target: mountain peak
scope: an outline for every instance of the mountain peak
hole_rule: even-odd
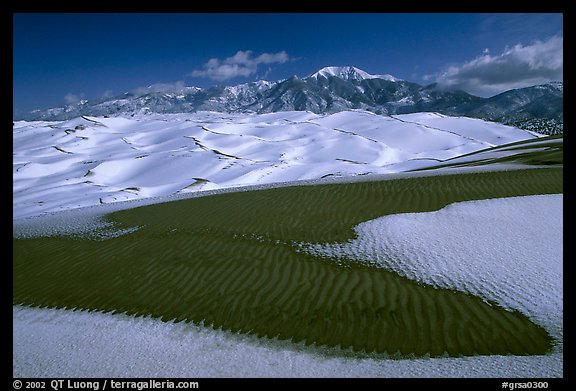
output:
[[[310,78],[329,77],[336,77],[340,78],[344,80],[355,80],[359,81],[367,79],[373,79],[377,78],[395,82],[402,80],[388,74],[378,75],[373,75],[366,72],[356,67],[352,66],[329,66],[323,68],[309,76]]]
[[[558,90],[563,91],[563,82],[561,81],[553,81],[546,83],[545,86],[551,87]]]

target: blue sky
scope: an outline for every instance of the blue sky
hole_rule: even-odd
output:
[[[13,101],[15,113],[73,103],[81,99],[98,99],[136,91],[153,84],[168,89],[184,85],[206,87],[217,84],[231,85],[262,79],[275,80],[295,75],[303,77],[325,66],[353,65],[373,74],[387,74],[424,85],[436,82],[449,88],[458,88],[480,96],[489,96],[507,90],[563,78],[563,14],[384,14],[89,14],[13,14]]]

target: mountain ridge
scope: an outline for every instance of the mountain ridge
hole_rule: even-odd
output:
[[[420,112],[437,112],[441,114],[485,119],[547,134],[563,133],[563,82],[555,82],[507,91],[489,98],[483,98],[458,90],[445,90],[434,84],[426,86],[403,80],[387,74],[372,75],[354,66],[328,66],[303,78],[296,76],[276,81],[257,81],[231,86],[216,86],[205,88],[179,86],[176,90],[150,87],[133,92],[125,93],[110,99],[88,101],[84,100],[72,105],[34,111],[13,117],[17,120],[66,120],[84,115],[95,116],[125,116],[150,113],[181,113],[201,111],[211,111],[233,113],[267,113],[285,111],[310,111],[317,114],[327,114],[354,109],[361,109],[382,115],[405,114]]]

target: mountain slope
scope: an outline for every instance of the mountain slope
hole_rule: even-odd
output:
[[[467,112],[467,115],[508,124],[548,134],[557,134],[563,132],[563,83],[556,82],[535,86],[507,91],[486,100],[482,104]]]

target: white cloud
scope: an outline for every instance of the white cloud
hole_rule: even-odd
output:
[[[256,73],[257,69],[260,64],[281,64],[291,60],[285,50],[277,53],[263,53],[256,57],[253,57],[253,52],[249,50],[247,51],[238,51],[235,55],[222,60],[215,58],[211,59],[203,65],[203,70],[194,70],[188,75],[194,77],[206,77],[218,81],[222,81],[238,77],[247,77]]]
[[[519,88],[545,83],[551,81],[563,81],[563,37],[556,36],[544,41],[538,41],[526,46],[519,44],[504,50],[500,55],[492,55],[486,51],[478,57],[461,65],[449,67],[439,74],[435,75],[427,75],[427,79],[435,79],[439,86],[450,89],[460,89],[476,95],[485,96],[491,96],[510,89]]]
[[[84,94],[78,95],[72,93],[68,93],[64,96],[64,100],[67,105],[73,105],[79,103],[82,98]]]
[[[114,94],[112,90],[106,90],[102,93],[101,98],[106,99],[111,98],[115,95]]]
[[[186,89],[185,83],[182,81],[178,81],[173,83],[158,83],[151,85],[147,87],[140,87],[133,90],[132,93],[138,96],[143,95],[150,93],[180,93],[185,91]]]

